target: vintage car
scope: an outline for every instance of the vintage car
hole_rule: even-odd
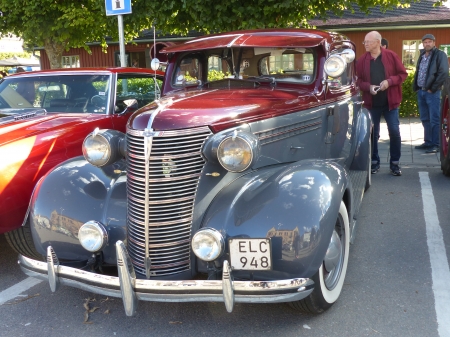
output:
[[[450,90],[450,77],[448,77],[443,87],[442,94],[441,103],[440,126],[440,156],[441,168],[444,175],[450,176],[450,130],[449,126],[450,122],[450,106],[449,102]]]
[[[52,168],[68,159],[82,154],[81,146],[85,137],[97,127],[126,131],[126,123],[132,112],[154,100],[155,96],[159,97],[164,73],[154,71],[150,69],[127,68],[99,69],[65,69],[22,73],[6,77],[0,84],[0,233],[8,232],[6,238],[13,248],[21,254],[39,256],[34,250],[28,221],[26,215],[33,189],[40,178]]]
[[[172,302],[201,301],[221,301],[230,313],[236,302],[289,302],[293,308],[319,314],[335,303],[341,292],[348,265],[350,244],[355,232],[356,219],[364,192],[370,185],[371,122],[368,111],[363,108],[355,76],[355,45],[343,35],[315,30],[287,29],[268,29],[231,32],[202,37],[161,50],[168,58],[162,98],[135,112],[128,121],[126,135],[116,130],[99,129],[87,136],[83,144],[83,157],[70,159],[50,172],[38,183],[30,202],[29,217],[34,244],[42,259],[21,255],[19,261],[22,271],[31,276],[48,280],[53,292],[61,283],[103,295],[122,298],[127,316],[135,314],[139,300]]]

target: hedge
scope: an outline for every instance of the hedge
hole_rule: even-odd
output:
[[[400,117],[418,117],[419,113],[417,103],[417,94],[413,91],[412,84],[414,79],[415,69],[410,68],[406,70],[408,71],[408,75],[406,79],[402,85],[402,95],[403,99],[399,109],[399,113]]]

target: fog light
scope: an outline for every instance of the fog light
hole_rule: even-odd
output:
[[[192,249],[195,255],[200,259],[206,261],[212,261],[216,259],[221,256],[224,250],[225,246],[225,240],[220,232],[212,228],[203,228],[198,231],[192,238]]]
[[[104,248],[108,240],[107,232],[103,225],[96,221],[88,221],[80,227],[78,234],[78,238],[82,246],[87,250],[91,252],[98,252]]]

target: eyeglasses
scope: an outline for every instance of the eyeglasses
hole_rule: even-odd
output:
[[[366,40],[368,41],[363,41],[362,44],[364,45],[365,44],[369,44],[373,42],[376,42],[376,40]]]

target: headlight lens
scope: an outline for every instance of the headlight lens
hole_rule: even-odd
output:
[[[126,155],[125,146],[125,135],[119,131],[106,129],[101,131],[97,128],[85,138],[82,148],[83,155],[88,162],[98,167],[109,165],[118,160]]]
[[[342,56],[338,55],[331,55],[326,61],[324,65],[324,69],[327,75],[328,75],[335,78],[335,77],[339,77],[345,70],[346,66],[346,62]]]
[[[109,159],[111,155],[111,148],[109,143],[107,139],[100,134],[95,132],[92,134],[88,135],[84,141],[83,146],[83,154],[86,160],[92,164],[96,166],[103,166]]]
[[[195,255],[200,259],[204,261],[212,261],[216,259],[221,256],[224,250],[225,242],[223,237],[220,232],[212,228],[203,228],[198,231],[192,238],[192,249]]]
[[[97,252],[101,250],[105,247],[108,238],[106,230],[103,225],[98,222],[94,221],[88,221],[80,227],[78,234],[78,238],[82,246],[87,250],[91,252]]]
[[[253,156],[252,146],[244,139],[238,136],[233,136],[224,139],[219,145],[217,153],[218,159],[221,165],[227,170],[231,172],[241,172],[248,168],[252,162]]]

